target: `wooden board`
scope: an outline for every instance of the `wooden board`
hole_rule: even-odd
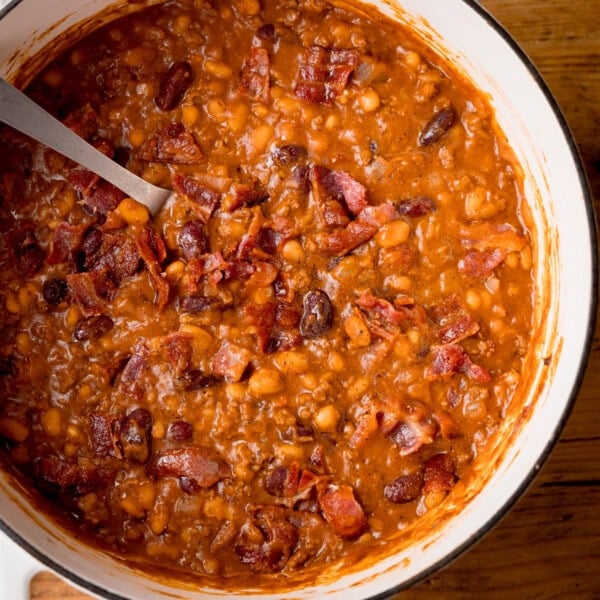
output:
[[[597,326],[587,372],[573,412],[557,446],[532,487],[497,527],[477,545],[446,569],[397,597],[402,600],[474,599],[505,600],[600,599],[600,327]],[[482,4],[502,23],[529,55],[540,71],[562,108],[582,154],[598,211],[600,204],[600,0],[482,0]],[[40,573],[32,583],[31,599],[40,600],[83,600],[90,597],[75,591],[49,573]]]

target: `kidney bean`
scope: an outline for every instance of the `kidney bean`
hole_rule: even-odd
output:
[[[56,277],[45,281],[44,282],[42,288],[42,295],[46,302],[51,305],[57,305],[66,297],[68,290],[68,286],[66,280],[60,277]]]
[[[183,60],[172,64],[166,73],[162,76],[159,87],[158,93],[155,99],[155,103],[161,110],[168,111],[172,110],[179,104],[192,81],[193,77],[193,73],[191,65]]]
[[[106,315],[98,315],[89,317],[79,322],[76,327],[74,333],[74,338],[78,341],[84,341],[92,339],[97,339],[112,329],[114,325],[113,319]]]
[[[426,196],[416,196],[416,197],[401,201],[396,204],[396,208],[401,215],[412,217],[418,217],[423,216],[435,210],[436,208],[434,201],[430,198]]]
[[[150,413],[146,409],[138,408],[133,411],[125,418],[120,427],[119,431],[118,442],[123,454],[123,458],[142,464],[146,463],[150,456],[152,420]]]
[[[220,380],[216,377],[211,375],[207,375],[200,370],[190,370],[183,374],[180,380],[183,387],[186,391],[195,391],[212,386],[220,382]]]
[[[451,107],[445,107],[434,114],[434,115],[421,132],[418,138],[418,145],[423,147],[428,146],[438,141],[450,128],[454,124],[456,117],[455,110]]]
[[[204,254],[208,251],[208,239],[203,224],[197,220],[192,220],[184,224],[181,229],[178,237],[178,241],[182,256],[187,260],[198,257]]]
[[[167,439],[174,441],[184,441],[188,440],[192,437],[193,433],[193,426],[189,423],[185,421],[175,421],[170,424],[167,433]]]
[[[274,43],[276,40],[276,35],[275,28],[273,24],[267,23],[258,28],[255,32],[256,38],[262,41],[267,42]]]
[[[419,496],[423,483],[423,479],[420,473],[416,473],[398,477],[384,487],[384,496],[392,502],[398,504],[410,502]]]
[[[331,329],[333,322],[333,306],[327,294],[321,290],[311,290],[304,296],[303,303],[303,314],[300,323],[300,332],[304,337],[309,338],[319,337],[327,333]]]

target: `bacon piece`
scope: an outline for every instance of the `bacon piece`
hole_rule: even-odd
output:
[[[450,491],[455,484],[457,478],[455,474],[454,465],[450,456],[445,453],[438,453],[427,460],[424,466],[423,479],[424,480],[423,491],[425,493],[445,491]]]
[[[139,150],[138,154],[138,158],[143,161],[181,164],[185,165],[198,163],[203,157],[202,153],[196,142],[191,134],[187,132],[183,124],[178,122],[173,122],[156,131],[144,141]]]
[[[135,409],[125,417],[116,421],[113,428],[117,437],[117,443],[121,458],[141,464],[145,464],[150,459],[152,438],[151,434],[152,428],[152,417],[148,410],[141,408]]]
[[[473,363],[462,347],[457,344],[449,344],[441,346],[432,346],[433,359],[431,365],[426,371],[426,377],[431,381],[444,381],[456,373],[464,373],[471,379],[482,384],[491,380],[489,372],[484,368]]]
[[[429,420],[416,415],[408,415],[389,433],[389,437],[398,445],[400,456],[407,456],[416,452],[423,446],[433,443],[437,428],[435,424]]]
[[[441,344],[446,344],[457,343],[476,334],[480,328],[478,323],[472,318],[467,310],[464,300],[457,294],[453,294],[443,298],[438,305],[436,305],[430,309],[430,314],[432,319],[438,327],[437,335]]]
[[[220,298],[211,296],[196,295],[194,296],[185,296],[180,298],[179,303],[179,309],[183,312],[195,314],[211,308],[217,308],[221,306],[223,302]]]
[[[160,273],[160,266],[166,257],[166,248],[163,240],[159,233],[151,227],[147,226],[137,236],[136,241],[139,253],[145,265],[149,275],[151,283],[156,293],[155,302],[159,311],[163,310],[168,301],[170,290],[169,284],[162,277]]]
[[[212,369],[215,374],[222,376],[229,382],[235,382],[240,381],[252,357],[252,353],[247,349],[227,341],[226,340],[214,356],[212,360]]]
[[[256,183],[252,184],[235,184],[233,191],[233,200],[227,207],[228,212],[232,212],[243,206],[254,206],[269,200],[269,192],[262,188]]]
[[[93,452],[95,456],[102,458],[110,456],[115,457],[119,456],[118,448],[116,446],[116,442],[114,434],[114,427],[115,423],[120,417],[113,415],[102,413],[92,413],[90,416],[90,441]]]
[[[345,226],[349,221],[348,211],[357,216],[367,205],[366,188],[345,172],[333,171],[321,166],[312,165],[309,170],[309,178],[314,198],[324,223],[329,226]]]
[[[187,196],[192,203],[191,207],[201,221],[206,224],[221,201],[221,194],[208,188],[195,179],[181,174],[176,174],[173,179],[173,184],[174,188],[179,194]]]
[[[70,171],[66,176],[67,182],[78,192],[85,196],[90,195],[100,180],[100,177],[94,173],[84,168],[77,168]]]
[[[416,499],[420,494],[423,483],[423,478],[420,472],[412,474],[406,475],[398,477],[384,487],[384,494],[385,498],[396,504],[400,504],[410,502]]]
[[[128,384],[138,382],[143,373],[149,366],[149,350],[144,346],[141,345],[135,348],[134,352],[121,372],[120,380],[120,384]]]
[[[84,197],[83,203],[93,209],[93,210],[103,214],[115,210],[123,199],[125,198],[125,194],[119,189],[112,184],[101,179],[89,196]]]
[[[46,259],[44,251],[40,247],[35,234],[35,229],[33,223],[24,223],[19,228],[12,231],[7,235],[6,245],[20,273],[29,278],[33,277],[42,267]]]
[[[86,227],[84,224],[76,225],[72,225],[66,222],[59,223],[54,232],[51,251],[46,260],[46,264],[53,265],[67,261],[71,255],[81,247]]]
[[[96,112],[88,102],[81,107],[72,112],[63,120],[63,124],[65,125],[79,136],[87,140],[88,140],[97,132],[98,126],[98,116]]]
[[[348,443],[351,448],[358,449],[364,446],[373,436],[379,429],[379,424],[377,418],[377,414],[375,410],[364,413],[358,417],[355,429]]]
[[[38,485],[50,494],[67,494],[75,496],[82,496],[96,489],[99,483],[98,474],[94,466],[83,466],[71,461],[52,456],[36,458],[33,466],[34,476]]]
[[[181,332],[176,332],[162,338],[161,345],[168,360],[171,364],[176,373],[181,373],[189,368],[192,357],[192,336]]]
[[[253,526],[262,532],[264,538],[262,542],[251,541],[244,535],[240,536],[234,547],[237,555],[241,562],[249,565],[252,570],[257,572],[278,571],[282,569],[288,561],[299,538],[298,529],[288,521],[288,517],[292,513],[284,508],[273,506],[259,506],[252,510],[251,522]]]
[[[507,255],[506,250],[497,249],[481,251],[474,249],[468,252],[463,259],[458,261],[458,268],[459,272],[476,277],[484,279],[490,276],[496,267],[502,264]]]
[[[405,274],[409,272],[416,263],[418,256],[417,250],[411,245],[407,243],[404,243],[392,248],[382,248],[379,253],[379,258],[378,262],[379,266],[385,269],[389,269],[393,274]]]
[[[84,267],[92,271],[105,272],[116,287],[120,286],[123,280],[137,272],[140,265],[140,255],[136,243],[127,235],[123,233],[116,234],[110,233],[104,233],[98,230],[91,230],[85,238],[82,244],[82,248],[85,254]]]
[[[288,468],[281,466],[275,468],[266,475],[264,479],[264,487],[269,494],[280,497],[292,497],[298,492],[300,475],[299,463],[293,461]]]
[[[317,486],[317,498],[324,517],[335,533],[345,538],[351,539],[356,537],[364,531],[367,525],[367,519],[361,506],[355,498],[352,486],[344,485],[329,484]]]
[[[252,217],[247,229],[239,243],[236,253],[236,257],[240,259],[248,258],[251,252],[256,246],[259,233],[264,222],[264,217],[259,206],[251,209],[252,213]]]
[[[106,312],[105,301],[112,301],[117,290],[114,284],[108,277],[106,271],[94,271],[92,272],[80,273],[67,275],[67,282],[70,290],[78,304],[84,316],[97,316]]]
[[[219,378],[212,375],[205,374],[202,370],[197,369],[193,369],[183,373],[177,380],[178,385],[186,391],[196,391],[208,388],[218,384],[222,381]]]
[[[241,75],[239,84],[239,88],[249,96],[265,102],[269,102],[270,66],[270,61],[268,51],[262,48],[253,46],[251,47],[249,57],[245,60],[241,70]]]
[[[362,292],[356,302],[357,306],[361,309],[366,318],[367,325],[372,334],[383,339],[390,339],[394,337],[398,330],[398,328],[411,319],[411,311],[405,307],[395,308],[389,301],[375,296],[369,292]]]
[[[155,454],[151,459],[148,465],[147,470],[150,475],[157,477],[173,476],[187,479],[200,488],[209,488],[231,475],[230,467],[214,452],[207,448],[199,446],[188,446]]]
[[[208,238],[203,223],[198,220],[189,220],[181,228],[177,240],[181,254],[185,260],[189,260],[193,258],[198,258],[207,252],[209,248]]]
[[[351,222],[344,228],[338,228],[323,238],[323,248],[326,253],[336,256],[343,256],[363,243],[369,240],[374,236],[378,229],[378,227],[360,219]]]
[[[297,81],[294,90],[297,97],[310,102],[330,105],[343,91],[353,70],[357,66],[360,53],[356,50],[334,48],[312,45],[305,49],[300,63]]]

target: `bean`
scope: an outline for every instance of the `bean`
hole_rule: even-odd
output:
[[[423,147],[428,146],[438,141],[450,128],[454,123],[456,119],[456,115],[454,109],[449,106],[437,111],[421,132],[418,138],[418,145]]]
[[[275,28],[273,24],[267,23],[258,28],[255,32],[256,38],[264,42],[268,42],[273,43],[276,41],[276,35]]]
[[[283,384],[280,373],[274,368],[265,367],[254,372],[250,377],[248,383],[248,390],[254,397],[259,397],[280,392],[283,388]]]
[[[160,110],[169,111],[173,109],[179,104],[192,81],[193,75],[192,68],[190,64],[184,61],[180,61],[172,64],[166,73],[162,76],[159,87],[159,91],[154,101]]]
[[[423,479],[420,473],[404,475],[397,478],[385,486],[383,491],[385,498],[396,504],[407,503],[417,498],[420,494],[423,483]]]
[[[56,277],[44,281],[42,288],[42,294],[45,301],[51,305],[56,305],[63,301],[68,292],[68,286],[66,280],[60,277]]]
[[[113,321],[108,315],[100,315],[86,318],[78,323],[74,332],[74,338],[78,341],[84,341],[92,339],[97,339],[112,329],[114,325]]]
[[[327,294],[321,290],[311,290],[304,296],[303,303],[303,313],[300,324],[300,331],[303,336],[309,338],[313,338],[320,337],[330,331],[333,323],[333,306]]]
[[[327,432],[333,432],[336,430],[340,417],[339,413],[335,406],[330,404],[319,409],[313,418],[315,425],[319,430]]]
[[[295,144],[287,144],[276,148],[273,152],[273,158],[276,164],[283,165],[296,164],[305,161],[307,154],[307,150],[302,146]]]
[[[184,441],[188,440],[192,437],[193,433],[193,426],[189,423],[185,421],[175,421],[170,424],[167,433],[167,439],[174,441]]]
[[[180,378],[183,388],[187,391],[195,391],[207,388],[216,384],[219,383],[219,379],[211,375],[207,375],[200,370],[189,370]]]
[[[203,224],[198,220],[192,220],[184,224],[178,236],[178,242],[181,253],[186,260],[197,258],[208,251],[208,239]]]

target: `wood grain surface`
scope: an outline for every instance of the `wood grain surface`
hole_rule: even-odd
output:
[[[498,600],[600,599],[600,325],[595,330],[593,347],[585,377],[576,404],[559,442],[533,485],[497,527],[478,544],[447,568],[411,589],[397,596],[397,600],[463,599]],[[600,0],[482,0],[481,4],[497,18],[531,57],[558,101],[570,126],[586,167],[597,209],[600,210]],[[49,573],[39,573],[32,582],[30,598],[38,600],[83,600],[90,597],[76,591]]]

